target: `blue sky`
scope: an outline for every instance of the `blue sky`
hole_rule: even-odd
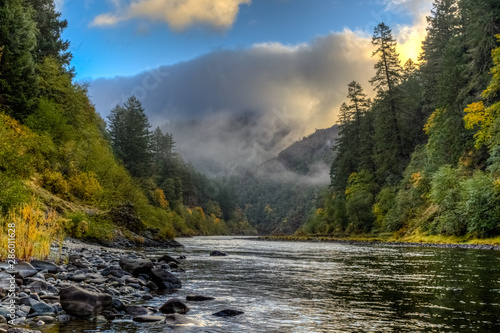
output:
[[[238,11],[230,25],[218,26],[212,22],[200,23],[196,21],[180,28],[171,26],[168,21],[145,14],[123,20],[111,25],[97,25],[93,24],[99,15],[119,15],[126,12],[131,2],[126,0],[85,0],[58,0],[58,8],[69,23],[63,37],[71,41],[71,50],[74,56],[73,63],[77,72],[77,79],[91,79],[135,74],[146,69],[186,61],[218,49],[246,48],[261,43],[277,42],[286,45],[292,45],[310,42],[314,37],[342,31],[346,28],[370,34],[374,26],[382,20],[393,25],[411,26],[415,20],[414,12],[400,4],[430,1],[376,0],[342,1],[322,0],[255,0],[235,5]],[[153,2],[156,0],[142,0],[142,2]]]

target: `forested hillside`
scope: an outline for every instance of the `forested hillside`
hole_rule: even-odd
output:
[[[317,201],[322,195],[323,188],[328,182],[328,167],[334,159],[335,153],[330,149],[337,139],[338,133],[337,125],[330,128],[318,130],[314,133],[295,142],[289,147],[279,153],[277,157],[265,162],[254,172],[248,172],[233,179],[236,184],[238,204],[242,208],[251,224],[257,228],[260,234],[289,234],[295,232],[304,222],[314,209]]]
[[[373,37],[373,57],[377,60],[371,84],[377,95],[373,101],[368,100],[360,84],[353,82],[348,86],[347,102],[340,109],[339,126],[340,138],[334,148],[338,155],[331,168],[331,193],[320,203],[316,213],[304,228],[311,233],[328,233],[338,235],[350,235],[362,233],[395,233],[399,237],[418,234],[465,237],[492,237],[500,234],[500,51],[499,45],[500,21],[500,6],[497,0],[439,0],[434,3],[432,12],[428,19],[427,35],[418,61],[410,60],[401,65],[395,40],[389,27],[382,23],[375,30]]]
[[[67,235],[108,242],[118,237],[139,243],[150,240],[169,239],[179,234],[206,234],[235,232],[252,229],[244,218],[222,208],[229,207],[216,201],[228,190],[220,187],[215,195],[206,195],[205,189],[212,186],[208,180],[182,161],[182,157],[176,153],[173,138],[158,130],[151,133],[149,123],[139,102],[132,96],[125,105],[115,109],[108,128],[89,100],[86,86],[73,82],[74,69],[70,67],[71,55],[68,50],[69,42],[61,39],[61,33],[68,23],[55,10],[53,0],[6,0],[0,8],[0,217],[2,242],[7,242],[6,223],[14,223],[18,226],[17,241],[46,245],[31,250],[42,255],[53,238]],[[233,217],[233,221],[224,221],[224,216]]]

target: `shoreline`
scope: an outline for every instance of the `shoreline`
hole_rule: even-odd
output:
[[[182,325],[195,323],[190,317],[184,315],[200,301],[209,301],[215,299],[201,295],[194,295],[179,299],[168,295],[183,287],[185,276],[184,264],[187,258],[181,253],[172,251],[173,247],[165,248],[160,253],[148,254],[146,248],[125,248],[85,242],[77,239],[68,238],[64,242],[61,254],[58,247],[52,247],[49,259],[18,263],[11,267],[6,263],[0,263],[0,293],[3,300],[0,306],[0,332],[13,332],[17,328],[24,332],[39,333],[54,325],[64,325],[69,322],[88,321],[111,324],[115,319],[128,320],[146,325],[150,323],[161,323],[171,328]],[[147,305],[154,297],[164,305],[158,306]],[[174,240],[174,247],[183,246]],[[16,280],[11,282],[9,276]],[[237,314],[222,314],[229,316]]]
[[[454,249],[485,250],[500,250],[500,246],[491,244],[471,244],[449,243],[410,242],[398,241],[365,240],[344,239],[334,238],[325,239],[325,237],[316,237],[310,236],[306,237],[284,236],[260,236],[253,238],[238,238],[243,239],[257,241],[297,242],[322,243],[333,243],[351,245],[376,246],[401,247],[443,248]]]

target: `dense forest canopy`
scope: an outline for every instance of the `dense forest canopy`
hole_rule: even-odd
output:
[[[339,235],[364,233],[368,232],[387,233],[397,232],[399,236],[420,233],[475,237],[490,237],[500,234],[500,197],[498,124],[500,120],[498,105],[499,73],[500,7],[498,1],[436,0],[428,20],[427,34],[418,63],[410,58],[403,67],[397,53],[397,44],[389,27],[382,22],[376,27],[373,36],[375,75],[370,82],[378,95],[371,103],[366,100],[360,85],[354,82],[348,85],[348,101],[341,108],[339,121],[340,138],[334,148],[338,153],[331,169],[331,193],[318,203],[318,209],[304,228],[311,233],[329,233]]]

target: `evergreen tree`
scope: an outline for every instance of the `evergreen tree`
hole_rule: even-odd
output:
[[[375,162],[377,166],[377,171],[380,181],[393,181],[399,177],[404,168],[404,164],[408,156],[404,154],[402,134],[399,122],[399,109],[397,103],[398,85],[401,81],[402,77],[402,69],[400,64],[399,55],[396,51],[397,43],[393,37],[392,32],[388,26],[381,22],[375,29],[372,41],[372,44],[377,47],[372,56],[379,56],[379,61],[375,64],[376,74],[370,81],[379,95],[375,110],[375,140],[376,144],[375,151]]]
[[[0,62],[0,102],[6,110],[8,114],[18,119],[23,119],[32,112],[36,104],[36,98],[38,95],[38,90],[37,77],[35,71],[35,62],[33,58],[33,53],[36,46],[36,36],[37,30],[36,25],[32,18],[33,14],[33,10],[29,7],[24,6],[24,0],[2,0],[0,3],[0,47],[2,47],[2,56]]]
[[[109,118],[110,122],[110,135],[112,143],[116,156],[122,160],[125,166],[134,177],[146,177],[150,172],[149,168],[151,160],[149,121],[139,100],[134,95],[127,100],[123,107],[118,106],[113,109]]]
[[[69,66],[72,56],[68,50],[70,43],[66,40],[62,40],[61,35],[64,29],[67,28],[67,20],[60,20],[61,13],[56,12],[54,2],[53,0],[26,0],[26,3],[31,6],[34,10],[33,18],[36,23],[38,31],[36,35],[37,39],[37,45],[34,53],[35,55],[35,59],[38,63],[42,62],[45,57],[51,56],[58,60],[61,65],[66,67]]]

